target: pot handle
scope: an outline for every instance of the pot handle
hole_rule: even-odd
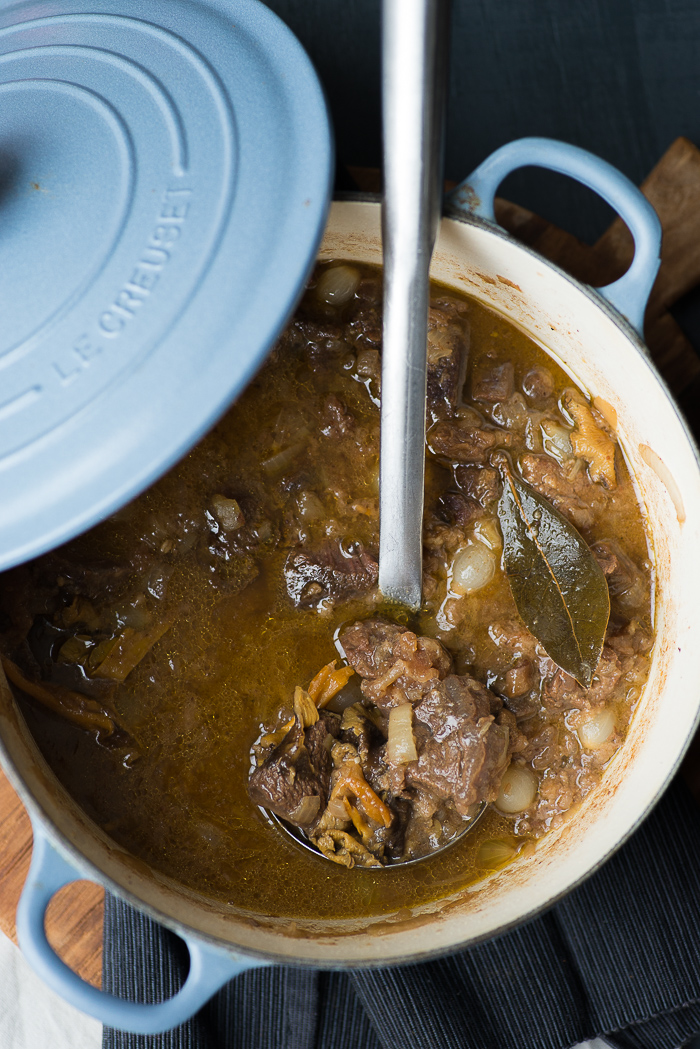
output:
[[[85,877],[84,873],[75,866],[49,841],[43,828],[35,823],[33,853],[29,872],[17,910],[17,934],[20,947],[27,961],[48,986],[76,1008],[113,1028],[139,1034],[157,1034],[178,1026],[197,1012],[220,987],[240,973],[269,963],[235,956],[207,945],[195,938],[184,938],[190,955],[190,970],[182,989],[171,998],[159,1004],[149,1004],[130,1002],[97,989],[82,979],[60,959],[48,942],[44,926],[45,912],[52,897],[63,886]]]
[[[635,185],[615,167],[580,147],[548,138],[528,137],[510,142],[494,152],[448,195],[446,203],[449,210],[470,214],[495,224],[494,201],[496,190],[505,177],[520,167],[529,166],[543,167],[572,177],[595,191],[609,203],[627,224],[633,236],[635,248],[634,258],[627,272],[615,282],[596,290],[622,314],[626,317],[635,329],[642,335],[645,308],[660,264],[661,225],[655,210]]]

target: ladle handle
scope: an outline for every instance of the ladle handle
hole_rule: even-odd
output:
[[[384,282],[381,414],[379,588],[386,599],[417,610],[421,602],[423,490],[424,486],[427,319],[429,296],[428,273],[441,207],[442,150],[449,0],[384,0],[382,12],[382,72],[384,195],[382,211]]]
[[[660,265],[661,225],[654,208],[635,185],[611,164],[579,147],[547,138],[532,137],[516,140],[498,149],[449,194],[446,203],[449,210],[463,211],[494,223],[494,197],[500,183],[513,171],[525,166],[538,166],[570,176],[595,191],[613,207],[626,223],[634,239],[635,253],[629,269],[620,279],[596,290],[621,313],[641,335],[647,302]]]
[[[226,982],[246,970],[268,964],[262,961],[242,958],[214,948],[195,938],[185,938],[190,957],[189,973],[181,990],[171,998],[161,1003],[149,1004],[130,1002],[100,990],[83,980],[59,958],[49,943],[45,932],[45,914],[52,897],[63,886],[85,878],[86,874],[70,861],[48,838],[42,826],[33,820],[34,841],[31,865],[18,907],[16,924],[19,945],[27,961],[48,986],[76,1008],[113,1028],[139,1034],[157,1034],[177,1026],[193,1016]]]

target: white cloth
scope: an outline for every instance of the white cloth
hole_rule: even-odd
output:
[[[74,1009],[49,989],[35,974],[16,947],[4,934],[0,933],[0,1049],[100,1049],[102,1042],[102,1024]]]

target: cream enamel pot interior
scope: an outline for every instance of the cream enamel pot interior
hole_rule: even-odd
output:
[[[696,450],[678,413],[633,327],[602,295],[581,285],[488,222],[471,214],[443,220],[434,258],[432,276],[497,310],[543,346],[575,379],[616,427],[648,517],[656,570],[656,646],[651,672],[625,743],[606,770],[601,786],[584,802],[574,818],[541,840],[533,854],[517,860],[471,889],[418,910],[370,920],[296,923],[242,913],[196,896],[130,857],[93,825],[59,785],[40,756],[4,681],[0,698],[0,743],[3,765],[30,810],[35,832],[35,852],[17,921],[21,948],[43,977],[73,1003],[112,1026],[146,1032],[162,1030],[187,1018],[227,979],[246,968],[270,962],[318,967],[350,967],[414,961],[462,947],[501,932],[546,908],[599,866],[644,818],[676,768],[697,723],[700,694],[700,646],[692,636],[700,619],[700,477]],[[159,1006],[124,1003],[85,985],[57,959],[44,940],[43,917],[47,902],[60,886],[83,876],[99,882],[186,938],[192,957],[190,976],[180,995]],[[658,224],[638,191],[613,169],[579,150],[540,140],[524,140],[496,153],[455,196],[487,215],[498,184],[506,172],[526,162],[555,167],[585,180],[617,204],[649,258],[606,293],[638,323],[658,264]],[[377,202],[349,200],[333,204],[320,258],[381,263],[380,208]],[[620,194],[646,215],[646,234],[620,204]]]

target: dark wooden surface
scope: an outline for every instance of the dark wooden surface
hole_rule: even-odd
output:
[[[686,403],[693,423],[700,434],[700,415],[697,405],[700,382],[700,359],[669,311],[675,303],[700,283],[700,153],[689,141],[682,139],[675,142],[643,183],[643,189],[660,214],[664,231],[661,269],[647,310],[646,335],[653,356],[677,397]],[[592,247],[526,209],[501,198],[497,210],[498,220],[518,238],[581,279],[594,284],[605,283],[623,273],[631,258],[630,237],[622,223],[616,221]],[[52,902],[47,921],[50,939],[68,963],[97,986],[101,978],[103,891],[90,883],[79,883],[64,890]],[[29,863],[31,851],[31,830],[27,814],[7,781],[0,772],[0,929],[15,939],[14,914]],[[353,167],[346,172],[347,179],[358,188],[374,191],[379,188],[379,170],[365,167]],[[684,773],[700,802],[700,739],[685,762]]]
[[[639,184],[675,138],[683,135],[700,144],[700,4],[695,0],[586,0],[585,4],[552,0],[453,0],[447,138],[446,177],[461,181],[491,150],[523,135],[547,135],[580,145],[608,159]],[[307,49],[318,70],[327,93],[334,123],[340,165],[380,166],[380,0],[264,0],[291,27]],[[534,211],[593,244],[612,219],[607,206],[566,178],[530,170],[511,177],[501,188],[502,195]]]
[[[700,285],[700,151],[687,138],[679,138],[671,145],[641,184],[641,188],[658,213],[663,229],[662,258],[660,270],[651,295],[645,319],[645,337],[656,364],[676,397],[687,401],[689,422],[700,432],[700,417],[690,394],[697,389],[700,381],[700,357],[670,311],[678,302]],[[592,246],[520,205],[498,198],[496,202],[496,216],[499,222],[517,238],[586,283],[601,286],[621,276],[629,266],[633,252],[632,238],[623,222],[617,218]],[[352,166],[347,169],[348,176],[358,189],[375,192],[380,189],[381,182],[379,169]]]

